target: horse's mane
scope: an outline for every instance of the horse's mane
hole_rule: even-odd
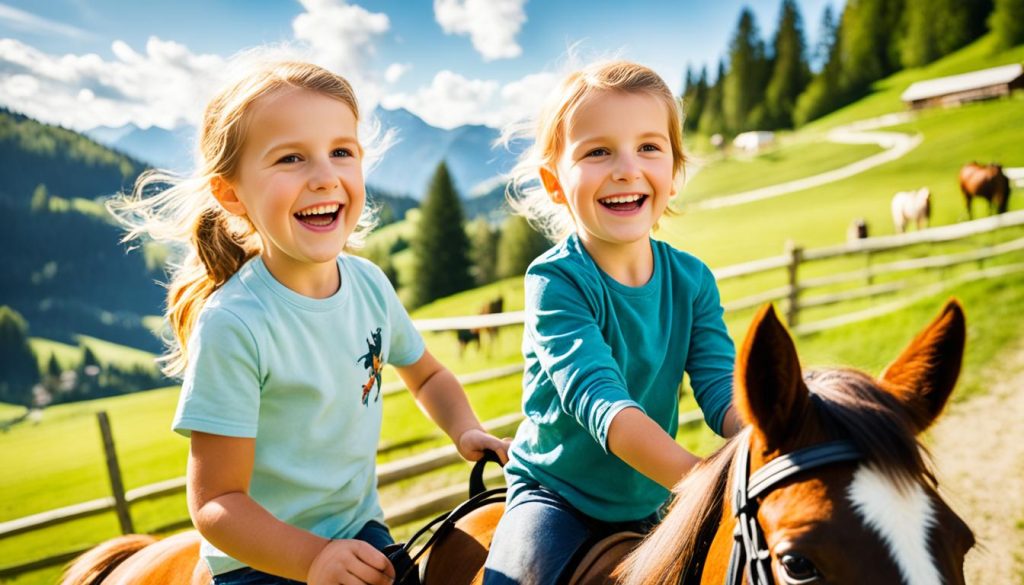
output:
[[[927,452],[916,438],[916,429],[910,414],[892,395],[880,388],[870,376],[848,368],[809,371],[805,376],[812,403],[829,438],[850,440],[863,454],[865,462],[894,478],[900,485],[909,485],[923,481],[935,487],[935,478],[925,458]],[[731,440],[697,466],[672,490],[676,497],[664,520],[622,564],[618,571],[623,585],[678,585],[681,573],[687,577],[682,582],[698,582],[706,555],[723,514],[723,499],[729,474],[737,449],[737,441]]]
[[[688,578],[700,573],[705,556],[722,513],[723,497],[730,468],[737,449],[737,441],[732,440],[693,468],[672,490],[675,498],[659,527],[648,535],[638,549],[626,558],[617,571],[621,576],[621,584],[678,585],[679,575],[685,571]]]

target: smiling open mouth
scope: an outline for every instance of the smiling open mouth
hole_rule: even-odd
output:
[[[342,206],[335,203],[308,208],[294,214],[294,217],[299,221],[305,224],[316,227],[325,227],[333,223],[339,216]]]
[[[628,195],[622,195],[603,198],[598,200],[602,206],[614,211],[629,211],[636,210],[642,207],[648,196],[640,194],[632,194]]]

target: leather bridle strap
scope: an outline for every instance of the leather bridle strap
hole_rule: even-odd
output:
[[[774,585],[771,567],[771,557],[757,518],[759,504],[758,500],[787,479],[799,473],[834,463],[859,460],[863,457],[859,450],[849,441],[834,441],[811,446],[774,459],[751,475],[749,469],[751,429],[747,428],[736,440],[740,442],[734,462],[733,477],[732,507],[737,523],[734,533],[734,542],[725,583],[729,585],[742,585],[742,577],[745,563],[750,585]]]

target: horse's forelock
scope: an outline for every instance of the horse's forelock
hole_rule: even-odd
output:
[[[873,378],[857,370],[841,368],[810,371],[806,380],[812,400],[822,420],[823,429],[837,439],[845,439],[854,443],[863,454],[866,462],[873,464],[900,483],[924,481],[933,486],[937,482],[925,458],[926,450],[917,440],[912,413],[908,412],[896,398],[881,388]]]

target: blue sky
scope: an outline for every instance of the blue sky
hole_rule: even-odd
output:
[[[532,0],[180,0],[156,3],[103,0],[0,0],[0,104],[44,120],[78,129],[131,122],[143,127],[155,124],[168,128],[194,122],[227,59],[238,51],[269,43],[287,43],[307,57],[350,77],[363,104],[407,108],[434,125],[444,127],[476,122],[499,127],[533,110],[565,66],[566,48],[574,44],[583,59],[614,54],[652,66],[679,92],[687,64],[712,68],[725,51],[743,5],[753,8],[763,37],[769,40],[778,18],[779,1],[633,0],[629,2]],[[824,6],[831,5],[835,14],[842,10],[843,0],[798,0],[809,45],[816,43]]]

